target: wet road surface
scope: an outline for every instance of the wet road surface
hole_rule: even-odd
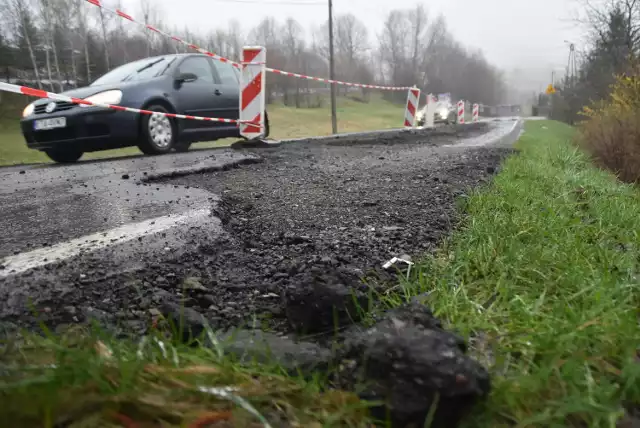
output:
[[[37,248],[49,247],[58,243],[98,232],[111,230],[120,226],[169,215],[177,215],[210,207],[216,196],[198,189],[181,187],[155,185],[142,181],[178,170],[191,170],[212,169],[237,162],[249,161],[257,157],[228,150],[214,150],[155,157],[143,157],[110,161],[84,162],[72,165],[43,166],[27,168],[13,167],[0,170],[0,180],[3,184],[0,188],[0,227],[3,232],[0,247],[0,258]]]

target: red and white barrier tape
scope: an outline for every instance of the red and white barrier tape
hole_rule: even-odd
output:
[[[40,98],[44,98],[91,106],[106,108],[121,111],[150,115],[157,115],[166,116],[171,118],[229,123],[240,123],[241,121],[230,119],[205,117],[157,112],[153,111],[113,105],[90,102],[86,100],[49,92],[43,90],[0,82],[0,91],[11,92]]]
[[[138,21],[130,15],[119,9],[113,9],[108,7],[103,4],[103,0],[84,0],[110,13],[137,24],[149,30],[169,38],[190,48],[198,52],[206,55],[214,59],[231,65],[241,70],[241,64],[208,51],[192,43],[185,41],[178,37],[169,34],[149,24]],[[266,71],[277,74],[298,78],[326,83],[333,84],[372,89],[395,91],[409,90],[412,87],[395,87],[363,84],[346,82],[316,77],[293,73],[267,67]]]
[[[383,86],[364,84],[345,82],[334,80],[303,75],[302,74],[287,72],[275,69],[267,68],[266,71],[277,74],[309,80],[317,81],[330,84],[333,83],[340,85],[356,87],[372,89],[386,90],[393,91],[403,91],[411,89],[411,87],[395,87]]]

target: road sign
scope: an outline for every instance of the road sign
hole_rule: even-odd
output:
[[[556,90],[552,84],[549,84],[546,90],[546,94],[548,94],[548,95],[556,93]]]

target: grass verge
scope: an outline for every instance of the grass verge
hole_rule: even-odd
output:
[[[401,127],[404,115],[403,106],[388,102],[379,97],[372,96],[370,103],[364,103],[345,97],[339,97],[337,111],[339,123],[339,132],[351,132],[395,128]],[[274,105],[269,107],[269,113],[271,122],[272,138],[283,139],[328,135],[332,133],[330,110],[326,108],[304,108],[298,109],[281,105]],[[50,163],[49,158],[41,152],[27,148],[18,125],[18,119],[12,120],[7,118],[0,125],[0,166],[37,163]],[[82,159],[98,159],[128,156],[141,155],[140,151],[135,147],[126,148],[85,154]],[[225,146],[233,143],[236,139],[226,139],[213,142],[206,142],[194,144],[195,149]]]
[[[467,337],[471,337],[475,356],[492,368],[494,389],[489,401],[468,419],[472,427],[613,427],[625,412],[624,405],[633,410],[640,405],[640,328],[639,324],[640,292],[638,280],[640,260],[640,193],[637,188],[620,183],[610,174],[594,167],[588,158],[571,145],[574,130],[561,122],[527,122],[525,134],[518,143],[523,152],[508,159],[490,189],[480,190],[466,201],[468,218],[441,250],[422,264],[413,280],[403,288],[410,295],[430,292],[428,303],[440,317]]]

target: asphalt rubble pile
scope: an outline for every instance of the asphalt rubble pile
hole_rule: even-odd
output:
[[[336,387],[357,392],[362,399],[383,404],[371,409],[372,416],[395,427],[423,427],[428,416],[432,427],[456,427],[476,402],[486,397],[490,391],[490,378],[486,369],[466,354],[467,348],[464,339],[444,329],[441,322],[416,298],[400,307],[378,316],[370,325],[353,323],[362,316],[349,290],[357,288],[357,284],[342,284],[338,281],[327,281],[327,275],[322,275],[298,289],[288,289],[285,298],[293,309],[287,312],[291,327],[303,335],[313,332],[317,338],[324,334],[332,338],[328,342],[295,340],[295,335],[283,336],[257,330],[237,330],[220,337],[226,352],[242,361],[276,362],[293,374],[309,375],[318,371],[331,373],[331,383]],[[346,277],[340,272],[328,275],[334,279]]]

